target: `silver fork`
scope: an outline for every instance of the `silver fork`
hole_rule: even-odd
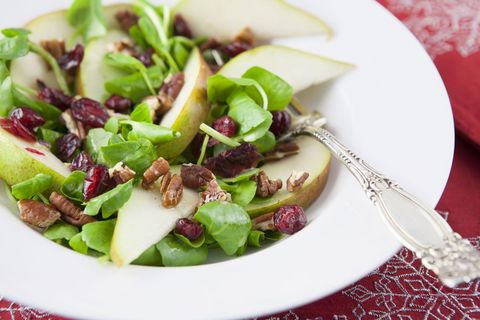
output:
[[[308,113],[301,103],[295,98],[290,105],[289,110],[293,115],[293,123],[289,132],[280,139],[286,140],[299,135],[308,135],[323,143],[337,159],[341,161],[360,183],[367,196],[376,206],[387,224],[403,245],[415,253],[425,267],[433,271],[446,286],[453,287],[473,280],[480,277],[480,254],[468,241],[452,230],[446,221],[434,210],[423,205],[413,196],[401,188],[396,182],[377,171],[337,140],[333,134],[323,128],[327,120],[318,112]]]

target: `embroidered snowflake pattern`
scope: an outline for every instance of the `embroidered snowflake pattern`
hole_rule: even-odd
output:
[[[400,17],[403,22],[422,43],[432,58],[451,51],[457,51],[462,57],[466,57],[480,50],[480,0],[391,0],[387,2],[386,6],[391,12]]]

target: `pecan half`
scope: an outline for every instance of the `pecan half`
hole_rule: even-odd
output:
[[[53,192],[50,196],[49,200],[55,208],[56,208],[61,212],[61,216],[63,220],[71,224],[79,227],[92,222],[96,221],[96,219],[88,215],[84,214],[82,210],[76,206],[65,197],[55,192]]]
[[[253,179],[255,179],[257,186],[257,188],[256,195],[263,198],[271,196],[276,193],[279,189],[281,189],[283,184],[281,180],[279,179],[270,180],[264,171],[263,170],[258,173],[258,175]]]
[[[134,178],[136,174],[136,172],[132,170],[126,165],[121,162],[118,162],[113,168],[109,169],[109,173],[110,177],[114,180],[116,184],[122,184],[127,182]]]
[[[215,179],[214,174],[208,169],[199,165],[193,164],[184,164],[181,168],[181,176],[183,180],[184,185],[189,188],[197,189],[206,185],[210,181]]]
[[[160,186],[160,191],[161,193],[165,193],[172,177],[172,174],[169,170],[163,177]]]
[[[207,189],[203,192],[200,193],[201,201],[200,200],[200,205],[215,201],[231,201],[231,195],[227,192],[221,189],[221,188],[218,184],[218,183],[215,179],[208,182]]]
[[[107,48],[108,52],[113,53],[120,53],[132,56],[136,56],[137,52],[134,47],[134,43],[128,38],[126,38],[119,41],[111,42],[113,43],[108,44]]]
[[[20,216],[21,220],[25,222],[36,230],[40,230],[48,227],[54,224],[61,217],[60,213],[54,208],[41,202],[32,200],[20,200],[17,204],[20,211]]]
[[[274,217],[274,212],[270,212],[259,216],[253,219],[252,220],[253,229],[263,231],[272,231],[276,230],[273,217]]]
[[[295,192],[300,190],[305,182],[308,178],[309,177],[309,173],[302,171],[298,172],[294,170],[290,176],[287,180],[287,190],[290,192]]]
[[[280,160],[286,157],[298,154],[300,150],[299,146],[296,143],[292,142],[283,142],[285,143],[281,143],[277,144],[275,148],[271,151],[266,153],[263,159],[262,158],[262,162],[266,163],[267,162],[272,162]]]
[[[256,43],[256,40],[254,34],[250,28],[249,27],[245,27],[240,33],[235,36],[234,41],[242,42],[252,47],[254,47]]]
[[[40,42],[40,45],[57,60],[61,57],[66,53],[66,49],[65,42],[63,39],[53,39],[49,40],[44,40]]]
[[[124,11],[120,11],[115,14],[115,17],[120,26],[124,31],[128,33],[129,29],[138,23],[139,17],[133,12],[129,10],[122,10]]]
[[[162,199],[162,203],[164,207],[169,208],[177,206],[181,199],[183,194],[183,184],[182,179],[179,175],[174,174],[171,178],[166,189],[163,194]]]
[[[154,161],[151,166],[147,169],[143,175],[142,188],[147,189],[159,178],[168,172],[170,168],[169,164],[164,158],[160,157],[160,158]]]
[[[68,130],[69,132],[74,134],[82,140],[86,137],[86,131],[85,126],[81,122],[74,119],[72,113],[70,109],[68,109],[61,114],[60,119],[64,124]]]
[[[158,98],[161,106],[156,112],[157,116],[161,116],[170,110],[175,100],[178,96],[183,86],[185,81],[185,77],[183,72],[179,72],[170,75],[165,81],[159,93]]]

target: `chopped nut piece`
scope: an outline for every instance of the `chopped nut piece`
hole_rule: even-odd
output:
[[[256,40],[254,34],[250,28],[249,27],[245,27],[240,33],[235,36],[234,41],[242,42],[247,44],[252,47],[254,47],[256,43]]]
[[[271,196],[276,193],[279,189],[281,189],[283,184],[281,180],[280,179],[270,180],[264,171],[260,171],[256,177],[254,178],[257,184],[257,188],[256,195],[263,198]]]
[[[305,172],[306,171],[296,172],[295,169],[287,180],[287,190],[290,192],[295,192],[300,190],[305,182],[308,178],[309,177],[309,173]]]
[[[65,41],[62,39],[53,39],[51,40],[44,40],[40,42],[40,45],[57,60],[61,57],[66,53]]]
[[[74,134],[82,140],[86,137],[86,131],[85,126],[81,122],[74,119],[72,113],[70,109],[68,109],[61,114],[61,121],[64,123],[67,128],[69,132]]]
[[[175,207],[180,201],[182,197],[183,193],[183,184],[182,179],[179,175],[174,174],[171,178],[166,189],[163,194],[162,201],[163,206],[167,208]]]
[[[284,143],[280,143],[271,151],[265,154],[265,157],[261,160],[264,162],[272,162],[277,161],[289,156],[295,155],[299,153],[299,147],[296,143],[290,142],[286,142]]]
[[[119,41],[111,42],[113,43],[108,44],[107,49],[109,53],[120,53],[132,56],[136,56],[137,52],[134,47],[134,43],[128,38],[126,38]]]
[[[19,200],[18,203],[18,207],[20,211],[20,216],[21,220],[25,222],[37,230],[46,228],[54,224],[60,217],[60,213],[54,208],[41,202],[32,200]]]
[[[215,179],[214,174],[208,169],[199,165],[193,164],[184,164],[181,168],[181,176],[186,187],[194,189],[197,189],[206,185],[210,181]]]
[[[215,179],[208,182],[207,189],[203,192],[200,193],[201,200],[200,205],[215,201],[231,201],[231,195],[227,192],[221,189],[216,180]]]
[[[160,191],[161,193],[165,193],[172,177],[172,174],[169,170],[163,177],[160,186]]]
[[[139,17],[133,12],[129,10],[124,10],[117,13],[116,13],[115,17],[117,21],[120,25],[123,30],[128,33],[129,29],[138,23]]]
[[[259,216],[255,218],[252,220],[253,228],[253,229],[263,231],[272,231],[276,230],[273,217],[274,217],[274,212],[270,212]]]
[[[82,210],[76,206],[65,197],[55,192],[50,195],[50,201],[54,207],[58,209],[61,213],[62,219],[71,224],[79,227],[92,222],[96,221],[96,219],[88,215],[84,214]]]
[[[185,80],[184,73],[182,72],[177,72],[177,73],[170,75],[165,81],[159,93],[158,98],[161,106],[156,112],[157,116],[159,117],[163,115],[170,110],[175,100],[178,96],[184,84]]]
[[[121,162],[118,162],[113,168],[109,169],[109,173],[110,177],[114,180],[116,184],[122,184],[127,182],[134,178],[136,174],[136,172],[132,170],[126,165]]]
[[[147,169],[143,175],[142,188],[147,189],[159,178],[164,175],[169,171],[170,167],[168,161],[161,157],[160,158],[154,161],[151,166]]]

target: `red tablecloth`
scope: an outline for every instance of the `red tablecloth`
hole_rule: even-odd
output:
[[[452,104],[457,132],[454,162],[451,174],[446,188],[437,208],[444,213],[453,228],[480,248],[480,0],[379,0],[382,4],[403,21],[424,45],[437,66],[447,87]],[[271,320],[328,319],[480,319],[480,280],[471,283],[452,290],[441,286],[436,278],[421,266],[410,251],[403,249],[385,264],[363,279],[333,295],[308,305],[263,318]],[[34,309],[16,304],[0,297],[0,319],[47,319],[58,320],[63,319]]]

